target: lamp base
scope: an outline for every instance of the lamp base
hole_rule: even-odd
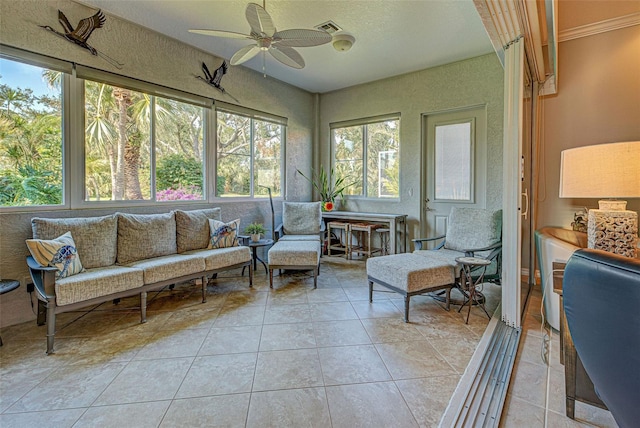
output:
[[[588,229],[587,233],[588,241],[588,248],[599,249],[632,258],[636,257],[638,234],[638,214],[633,211],[623,210],[625,211],[613,210],[591,209],[588,213]]]

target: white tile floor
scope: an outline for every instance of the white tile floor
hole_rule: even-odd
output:
[[[264,271],[258,271],[253,289],[234,271],[210,283],[207,303],[201,303],[198,287],[183,285],[149,298],[147,324],[140,324],[136,298],[124,299],[119,305],[105,304],[68,325],[82,313],[59,315],[55,355],[45,356],[45,327],[36,327],[35,321],[5,328],[1,332],[5,345],[0,350],[0,427],[175,427],[199,426],[258,427],[435,427],[489,320],[478,308],[473,308],[469,325],[465,325],[461,313],[444,311],[440,304],[427,297],[412,298],[411,324],[402,322],[403,300],[393,293],[374,293],[374,304],[369,304],[364,262],[324,256],[317,290],[312,289],[312,280],[304,274],[295,273],[275,278],[275,289],[270,292]],[[544,367],[535,357],[536,323],[530,322],[501,426],[526,427],[543,426],[544,416],[541,381]],[[548,414],[549,426],[614,425],[609,414],[578,407],[577,413],[582,422],[575,423],[562,415],[561,366],[552,366],[552,386],[557,402]],[[487,286],[490,313],[496,306],[501,295],[499,287]]]

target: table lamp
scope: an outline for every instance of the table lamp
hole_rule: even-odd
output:
[[[591,145],[565,150],[561,152],[560,198],[640,198],[640,141]],[[638,213],[626,209],[626,200],[603,199],[599,201],[599,208],[588,210],[588,247],[607,251],[630,257],[636,257],[638,234]]]

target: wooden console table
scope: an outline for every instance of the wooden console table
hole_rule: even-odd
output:
[[[566,263],[557,262],[553,262],[553,284],[554,292],[560,295],[560,361],[565,367],[566,409],[566,415],[574,420],[575,416],[575,400],[580,401],[603,409],[608,410],[606,406],[599,398],[595,392],[594,385],[586,372],[574,346],[569,330],[564,310],[563,301],[563,285],[562,287],[563,274]]]
[[[363,221],[388,225],[390,231],[389,235],[389,254],[395,254],[399,252],[404,253],[407,247],[407,227],[406,222],[407,214],[394,214],[372,213],[341,211],[329,211],[327,212],[322,212],[322,216],[325,221],[338,220],[354,222]]]

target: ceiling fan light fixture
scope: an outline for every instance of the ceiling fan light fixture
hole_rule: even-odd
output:
[[[351,49],[352,45],[355,43],[355,37],[351,34],[344,32],[334,34],[332,39],[332,44],[335,50],[341,52],[345,52]]]

